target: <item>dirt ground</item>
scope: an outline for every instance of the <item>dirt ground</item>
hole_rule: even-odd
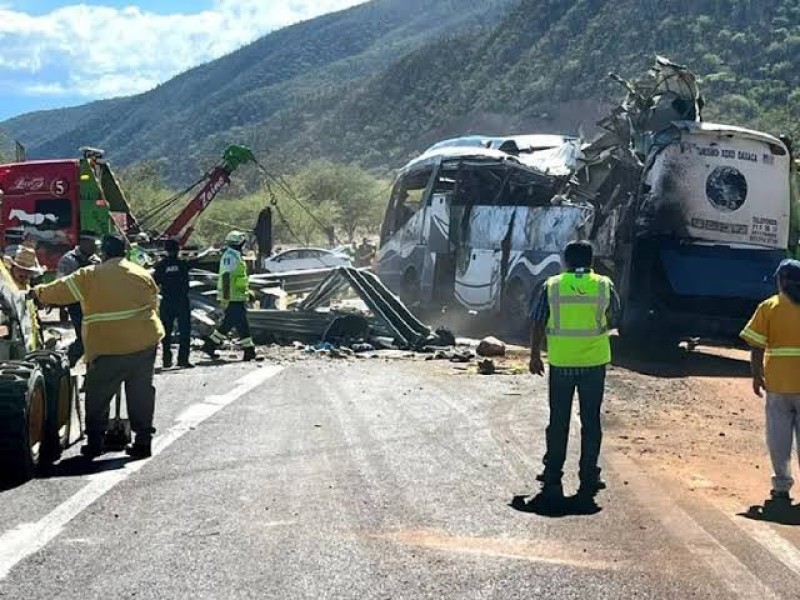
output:
[[[700,347],[693,352],[683,352],[659,361],[636,359],[621,355],[609,373],[609,401],[606,408],[607,444],[671,479],[691,492],[699,493],[730,507],[760,504],[769,493],[771,469],[764,442],[764,400],[753,394],[749,372],[749,356],[746,351]]]
[[[625,454],[656,476],[668,479],[686,493],[701,494],[717,505],[736,512],[763,503],[769,492],[771,469],[764,441],[764,400],[754,395],[749,374],[749,354],[746,350],[699,347],[693,351],[680,350],[661,358],[639,357],[620,351],[615,352],[615,362],[609,371],[607,399],[604,409],[605,448]],[[512,347],[506,359],[495,359],[502,372],[508,375],[522,375],[527,372],[528,349]],[[464,366],[455,368],[467,370],[475,368]]]

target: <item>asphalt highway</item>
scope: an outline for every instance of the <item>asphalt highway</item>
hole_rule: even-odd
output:
[[[217,365],[159,374],[155,456],[148,461],[128,462],[120,455],[106,455],[88,467],[73,448],[48,476],[0,492],[0,597],[16,599],[93,598],[610,598],[800,598],[800,554],[787,527],[748,520],[673,489],[630,458],[608,451],[604,458],[608,485],[593,508],[566,502],[561,511],[542,511],[531,501],[543,448],[547,411],[545,382],[530,377],[457,374],[441,363],[376,359],[337,361],[312,359],[297,362]],[[575,489],[576,443],[571,443],[567,492]]]

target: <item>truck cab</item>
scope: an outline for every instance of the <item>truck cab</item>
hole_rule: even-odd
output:
[[[119,229],[126,230],[129,224],[130,212],[127,202],[112,172],[103,159],[102,152],[91,148],[82,148],[82,159],[31,161],[0,165],[0,250],[10,253],[21,243],[24,234],[29,233],[36,242],[39,262],[50,272],[55,272],[60,257],[76,245],[81,230],[90,230],[100,235]]]

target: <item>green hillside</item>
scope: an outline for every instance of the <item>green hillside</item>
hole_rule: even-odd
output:
[[[200,160],[217,156],[226,143],[237,140],[275,151],[279,150],[260,135],[259,125],[266,121],[282,119],[278,116],[281,110],[313,106],[342,98],[365,78],[387,68],[395,60],[447,32],[462,32],[499,21],[511,0],[439,0],[434,3],[423,0],[377,0],[279,30],[223,58],[191,70],[146,93],[133,97],[97,102],[76,108],[41,112],[15,118],[0,125],[27,145],[31,156],[72,156],[80,145],[90,144],[106,149],[111,160],[119,166],[146,159],[164,159],[164,168],[172,177],[187,178],[196,172]]]
[[[800,137],[800,0],[579,0],[567,3],[556,0],[523,0],[495,30],[477,39],[467,36],[446,37],[411,54],[371,80],[335,110],[307,122],[303,135],[294,130],[286,141],[300,149],[315,140],[337,140],[319,149],[322,154],[344,153],[343,159],[360,160],[371,166],[396,165],[441,137],[478,132],[495,134],[524,131],[576,133],[581,126],[590,132],[605,103],[619,98],[624,91],[606,75],[613,71],[625,77],[635,76],[650,66],[656,53],[691,66],[700,76],[706,103],[705,118],[749,126],[777,133],[788,132]]]
[[[147,94],[70,109],[23,116],[0,125],[30,145],[33,155],[71,155],[79,145],[89,143],[105,147],[116,164],[168,158],[164,168],[174,180],[186,181],[196,172],[199,161],[216,155],[228,141],[248,142],[270,164],[290,172],[313,159],[356,162],[382,172],[399,167],[406,159],[440,138],[472,132],[499,134],[516,131],[565,132],[590,131],[606,103],[620,97],[623,90],[606,76],[611,70],[627,78],[643,72],[660,53],[697,71],[707,103],[704,117],[800,137],[800,0],[498,0],[472,1],[378,0],[276,32],[229,56],[187,72]]]

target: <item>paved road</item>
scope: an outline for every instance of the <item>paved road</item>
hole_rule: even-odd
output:
[[[800,555],[785,529],[736,517],[656,481],[628,458],[611,453],[606,457],[609,489],[598,498],[599,512],[556,517],[534,514],[513,498],[534,494],[546,412],[543,383],[532,378],[459,376],[437,363],[375,360],[343,362],[307,361],[284,365],[228,365],[159,375],[158,452],[151,460],[131,464],[116,456],[106,457],[92,474],[82,473],[83,463],[69,455],[50,477],[0,493],[0,597],[7,598],[626,598],[791,598],[800,596]]]

